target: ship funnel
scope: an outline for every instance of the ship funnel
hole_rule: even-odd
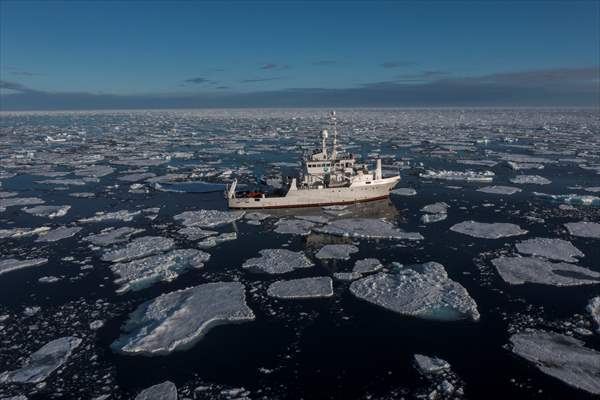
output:
[[[382,179],[382,166],[381,159],[377,159],[376,161],[375,180],[379,180]]]

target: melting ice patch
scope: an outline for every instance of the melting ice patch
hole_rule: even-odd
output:
[[[426,179],[439,179],[457,181],[487,182],[492,182],[495,175],[494,172],[490,171],[479,172],[473,171],[454,171],[442,170],[438,171],[428,170],[419,174],[420,177]]]
[[[272,297],[284,299],[295,299],[316,298],[329,297],[333,296],[332,281],[330,277],[311,277],[298,279],[277,281],[271,284],[267,290],[267,294]]]
[[[510,179],[511,182],[517,184],[529,184],[546,185],[551,183],[552,182],[548,179],[538,175],[518,175],[515,177]]]
[[[518,225],[507,223],[483,223],[470,220],[455,224],[450,229],[452,231],[478,238],[492,239],[496,239],[504,237],[516,236],[525,234],[529,231],[521,229]]]
[[[97,246],[102,246],[102,247],[125,242],[129,240],[131,236],[140,233],[144,231],[143,229],[138,229],[130,227],[122,227],[117,229],[109,228],[97,234],[89,235],[83,239]]]
[[[530,332],[523,332],[511,336],[512,352],[534,364],[541,372],[556,378],[573,387],[595,394],[600,394],[600,353],[586,347],[583,342],[572,337],[547,331],[535,330]]]
[[[532,257],[509,257],[503,256],[492,260],[492,263],[496,268],[504,281],[511,284],[535,283],[559,286],[571,286],[595,284],[600,284],[600,273],[575,265],[562,262],[555,263],[540,258]]]
[[[24,208],[23,211],[38,217],[46,217],[51,219],[54,218],[61,217],[67,214],[68,210],[72,207],[70,205],[58,206],[52,206],[40,205],[34,207],[28,208]]]
[[[571,235],[580,237],[593,238],[600,238],[600,223],[583,221],[579,222],[569,223],[563,224],[568,230]]]
[[[559,195],[534,192],[534,195],[552,202],[567,204],[577,205],[594,206],[600,205],[600,197],[597,196],[587,195],[569,194]]]
[[[394,195],[403,196],[413,196],[417,194],[416,190],[412,188],[398,188],[391,191],[390,190],[390,194]]]
[[[237,232],[226,232],[217,235],[208,237],[196,243],[196,246],[200,248],[205,249],[211,248],[228,241],[237,240]]]
[[[80,219],[78,222],[83,223],[96,223],[110,221],[121,221],[128,222],[133,220],[133,219],[141,214],[141,211],[137,211],[131,212],[127,210],[120,210],[115,212],[98,212],[92,217]]]
[[[375,258],[364,258],[366,259],[357,260],[354,265],[352,272],[359,274],[365,274],[375,272],[383,268],[383,266],[379,260]]]
[[[210,258],[210,254],[197,249],[178,249],[167,253],[135,260],[127,263],[119,263],[111,265],[110,268],[117,277],[114,283],[121,286],[116,290],[119,294],[130,290],[137,291],[150,286],[159,281],[163,281],[167,282],[175,280],[180,274],[190,269],[197,269],[203,267],[204,263]]]
[[[392,273],[381,272],[353,282],[350,286],[351,293],[358,298],[395,312],[406,315],[429,319],[444,320],[455,320],[469,318],[476,322],[479,318],[479,314],[476,303],[469,295],[465,288],[457,282],[449,279],[443,265],[435,262],[430,262],[409,267],[404,267],[394,262],[397,270]]]
[[[254,312],[246,305],[244,285],[238,282],[215,282],[201,285],[165,294],[142,304],[130,314],[129,319],[122,328],[125,333],[110,345],[117,352],[133,355],[165,355],[177,350],[183,350],[192,346],[205,334],[216,325],[248,321],[255,319]]]
[[[320,259],[337,259],[346,260],[350,258],[350,255],[359,251],[358,247],[353,245],[341,244],[329,244],[324,246],[317,252],[315,256]]]
[[[83,228],[77,227],[70,227],[62,226],[47,232],[40,236],[35,242],[55,242],[67,238],[71,237],[77,234]]]
[[[284,274],[299,269],[308,268],[315,265],[301,252],[296,252],[285,249],[264,249],[260,251],[261,257],[253,258],[246,260],[241,267],[251,272],[273,274]]]
[[[584,257],[584,254],[571,243],[571,242],[560,239],[552,238],[533,238],[517,243],[516,247],[519,252],[523,254],[538,256],[549,259],[576,263],[579,260],[575,257]]]
[[[134,259],[148,256],[169,250],[174,246],[174,241],[169,238],[157,236],[145,236],[133,240],[121,248],[105,252],[101,258],[103,261],[118,262],[123,262],[130,261]]]
[[[311,230],[315,225],[315,223],[306,220],[292,219],[282,219],[276,222],[276,227],[275,232],[281,234],[289,234],[305,236],[310,234]]]
[[[197,211],[188,211],[175,215],[174,219],[181,221],[182,224],[188,227],[194,226],[207,228],[211,228],[227,224],[235,221],[243,217],[245,211],[230,211],[208,210],[201,210]]]
[[[46,264],[49,260],[46,258],[42,258],[28,259],[20,260],[12,258],[8,258],[6,259],[0,259],[0,275],[17,270]]]
[[[488,186],[481,188],[477,189],[477,191],[490,194],[511,195],[523,191],[519,188],[508,186]]]
[[[423,236],[419,233],[407,232],[395,227],[389,222],[379,219],[356,218],[354,219],[342,219],[333,221],[322,227],[313,228],[315,232],[337,236],[372,239],[408,240],[422,240]]]
[[[135,400],[177,400],[178,398],[177,389],[174,383],[168,381],[150,387],[145,389],[138,394],[135,398]]]
[[[17,370],[9,371],[0,374],[0,383],[8,383],[12,382],[19,383],[38,383],[44,381],[49,375],[66,362],[74,350],[81,344],[82,340],[75,337],[64,337],[52,341],[46,344],[31,355],[25,365]]]

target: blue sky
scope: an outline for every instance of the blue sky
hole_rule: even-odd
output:
[[[87,99],[102,95],[105,102],[128,99],[133,103],[148,98],[158,107],[162,97],[166,107],[172,99],[195,98],[190,104],[209,104],[212,97],[217,105],[251,103],[254,95],[258,95],[257,105],[269,103],[267,93],[302,97],[310,104],[310,96],[327,97],[335,103],[336,96],[360,96],[359,90],[369,90],[368,98],[387,95],[386,101],[374,101],[372,105],[410,105],[410,93],[414,93],[416,106],[428,103],[418,95],[441,85],[447,90],[460,90],[467,83],[466,93],[492,78],[495,90],[487,96],[507,96],[509,86],[550,77],[548,82],[539,82],[538,87],[548,84],[555,90],[559,85],[563,103],[588,104],[598,88],[598,74],[594,72],[600,63],[600,1],[511,1],[329,2],[306,1],[302,2],[192,2],[56,1],[34,2],[2,0],[0,4],[0,108],[11,108],[13,99],[23,102],[27,96],[48,102],[55,96],[85,94]],[[400,104],[395,104],[391,89],[402,91]],[[450,106],[454,103],[450,93],[442,92]],[[471,95],[473,105],[487,103]],[[463,96],[457,104],[467,104],[469,99]]]

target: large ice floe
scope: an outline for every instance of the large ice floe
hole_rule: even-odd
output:
[[[420,177],[426,179],[439,179],[457,181],[487,182],[492,182],[495,176],[494,172],[490,171],[479,172],[473,171],[456,171],[442,170],[438,171],[428,170],[419,174]]]
[[[316,254],[316,258],[321,259],[338,259],[345,260],[349,259],[351,254],[358,252],[359,250],[356,246],[352,245],[344,244],[329,244],[322,247]]]
[[[44,234],[50,231],[50,227],[41,226],[43,227],[29,228],[20,228],[0,229],[0,239],[10,239],[26,237]]]
[[[439,202],[424,206],[421,210],[426,213],[420,217],[421,222],[428,224],[437,222],[445,220],[447,217],[447,211],[449,207],[448,203],[443,202]]]
[[[352,272],[359,274],[365,274],[375,272],[383,268],[383,266],[379,260],[375,258],[364,258],[366,259],[357,260],[354,265]]]
[[[598,296],[591,299],[586,307],[587,312],[588,312],[594,321],[594,322],[596,326],[596,332],[600,334],[600,296]]]
[[[315,226],[315,223],[307,220],[293,219],[283,219],[276,222],[276,227],[274,231],[280,234],[287,234],[300,235],[304,236],[311,233],[311,228]]]
[[[584,254],[570,242],[565,240],[554,238],[534,238],[525,240],[516,244],[516,247],[519,253],[530,255],[538,256],[549,259],[575,263],[579,261],[576,257],[584,257]]]
[[[203,210],[196,211],[188,211],[175,215],[174,219],[179,221],[184,225],[188,227],[196,226],[195,227],[211,228],[231,223],[243,217],[245,211],[231,211],[209,210]]]
[[[268,287],[267,294],[272,297],[284,299],[295,299],[318,298],[329,297],[333,296],[332,281],[330,277],[311,277],[289,280],[283,280],[274,282]]]
[[[580,237],[591,238],[595,238],[600,239],[600,223],[583,221],[579,222],[569,223],[563,224],[567,229],[571,235]]]
[[[43,381],[53,372],[65,363],[71,355],[74,350],[81,344],[82,340],[78,338],[69,336],[60,338],[47,343],[31,355],[26,363],[21,368],[0,374],[0,383],[38,383]]]
[[[33,267],[43,265],[48,262],[48,258],[43,258],[25,259],[21,260],[12,258],[8,258],[4,259],[0,259],[0,275],[13,271]]]
[[[125,262],[159,253],[170,250],[174,245],[174,240],[169,238],[158,236],[145,236],[132,240],[123,247],[105,252],[101,258],[103,261],[118,262]]]
[[[70,227],[62,226],[47,232],[39,236],[36,242],[55,242],[67,238],[71,237],[77,234],[83,228],[77,227]]]
[[[10,198],[0,198],[0,211],[2,211],[9,207],[16,206],[35,205],[39,204],[43,204],[46,202],[40,198],[34,197],[21,198],[15,197]]]
[[[136,217],[141,215],[141,211],[135,211],[131,212],[127,210],[121,210],[113,212],[98,212],[92,217],[84,218],[77,221],[83,223],[97,223],[109,221],[122,221],[127,222],[131,221]]]
[[[149,387],[141,391],[135,398],[135,400],[177,400],[178,398],[177,389],[174,383],[169,381],[165,381],[165,382]]]
[[[535,283],[559,286],[571,286],[595,284],[600,284],[600,273],[572,264],[561,262],[553,262],[535,257],[524,257],[502,256],[492,260],[492,264],[495,266],[503,280],[511,284]]]
[[[391,223],[381,219],[356,218],[354,219],[342,219],[333,221],[322,227],[313,228],[314,232],[338,236],[357,238],[374,239],[407,240],[422,240],[423,236],[419,233],[407,232],[395,227]]]
[[[595,394],[600,394],[600,353],[592,349],[585,347],[583,342],[572,337],[556,333],[539,330],[520,332],[510,337],[512,352],[532,363],[542,372],[560,380],[573,387]]]
[[[517,184],[529,184],[546,185],[552,183],[549,179],[542,177],[538,175],[518,175],[513,178],[510,179],[511,182]]]
[[[159,281],[172,281],[187,270],[196,269],[203,267],[204,263],[209,260],[211,254],[195,249],[178,249],[166,253],[135,260],[127,263],[117,263],[110,266],[111,269],[116,276],[115,283],[121,286],[116,291],[122,293],[130,290],[135,291],[143,289]]]
[[[144,231],[143,229],[138,229],[130,227],[115,228],[117,229],[111,228],[107,229],[97,234],[89,235],[83,239],[97,246],[108,246],[114,244],[126,242],[130,239],[131,236],[140,233]]]
[[[303,252],[296,252],[285,249],[264,249],[260,251],[261,256],[246,260],[242,266],[242,268],[254,273],[281,274],[287,273],[299,269],[308,268],[314,266],[313,262],[305,256]]]
[[[41,205],[28,208],[24,208],[23,211],[34,216],[50,218],[50,219],[65,216],[72,206],[68,205],[60,206],[44,205]]]
[[[395,270],[391,273],[380,272],[355,281],[350,286],[351,293],[358,298],[398,313],[427,319],[446,320],[453,320],[469,318],[476,322],[480,316],[475,302],[463,286],[449,278],[443,266],[435,261],[406,267],[394,262]]]
[[[187,239],[191,241],[196,241],[204,239],[213,236],[218,235],[217,231],[208,230],[198,227],[186,227],[186,228],[179,229],[177,233],[186,236]]]
[[[516,236],[525,234],[529,231],[520,228],[518,225],[507,223],[484,223],[471,220],[455,224],[450,229],[452,231],[478,238],[493,239],[497,239],[505,237]]]
[[[600,205],[600,197],[596,196],[589,195],[567,194],[558,195],[554,194],[541,193],[537,192],[532,192],[536,196],[552,202],[559,203],[575,205],[596,206]]]
[[[425,374],[439,374],[450,369],[451,368],[450,364],[446,361],[437,357],[431,357],[420,354],[415,354],[414,357],[415,364],[420,373]]]
[[[254,313],[247,305],[245,299],[245,289],[243,284],[238,282],[215,282],[201,285],[165,294],[142,304],[130,314],[129,319],[122,328],[124,333],[111,345],[113,350],[121,353],[133,355],[165,355],[177,350],[183,350],[192,346],[205,334],[216,325],[249,321],[255,319]]]
[[[490,194],[511,195],[522,191],[522,189],[514,187],[508,186],[488,186],[477,189],[477,191]]]

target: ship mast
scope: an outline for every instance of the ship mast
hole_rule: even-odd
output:
[[[330,116],[330,118],[333,124],[333,136],[332,155],[331,157],[334,161],[337,157],[337,122],[336,115],[335,111],[331,111]]]

